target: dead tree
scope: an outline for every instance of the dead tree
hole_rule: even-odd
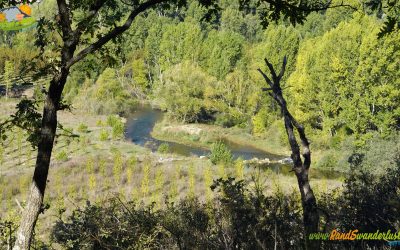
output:
[[[318,232],[320,219],[317,206],[316,199],[310,185],[308,176],[311,163],[311,157],[310,144],[306,136],[304,128],[301,124],[298,123],[288,110],[286,101],[283,96],[280,82],[285,72],[287,61],[287,59],[285,55],[279,75],[277,75],[271,63],[266,58],[265,60],[270,72],[272,78],[270,79],[261,69],[257,69],[262,75],[269,86],[266,88],[262,88],[262,90],[267,92],[277,103],[280,107],[282,115],[284,119],[285,127],[292,154],[291,153],[291,158],[293,161],[293,170],[297,178],[299,189],[301,196],[303,212],[303,219],[307,248],[312,249],[318,249],[318,241],[308,241],[309,234]],[[302,145],[302,159],[300,148],[296,138],[295,130],[297,131]]]

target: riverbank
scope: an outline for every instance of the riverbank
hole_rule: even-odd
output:
[[[224,128],[216,125],[200,124],[184,124],[170,121],[165,116],[161,122],[156,123],[151,134],[153,137],[160,140],[171,141],[197,147],[202,147],[206,149],[210,149],[211,145],[218,140],[227,141],[246,146],[255,148],[266,152],[284,157],[289,157],[290,152],[287,146],[280,142],[280,131],[273,128],[268,132],[266,138],[258,138],[247,133],[242,129],[233,127],[231,128]]]
[[[267,154],[277,155],[281,159],[290,157],[291,152],[287,143],[287,139],[286,134],[280,121],[273,123],[263,137],[257,137],[250,134],[244,129],[234,127],[230,128],[224,128],[216,125],[202,124],[184,124],[169,120],[165,115],[162,120],[156,123],[150,135],[158,140],[178,143],[189,146],[196,147],[200,147],[209,151],[214,142],[218,141],[222,141],[228,144],[232,142],[236,144],[253,148],[263,151]],[[324,171],[331,171],[344,173],[348,171],[347,158],[351,155],[351,150],[347,147],[342,149],[336,148],[328,148],[320,149],[315,146],[312,149],[312,168]],[[310,135],[310,139],[314,145],[313,141],[318,140]]]

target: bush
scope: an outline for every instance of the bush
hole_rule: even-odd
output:
[[[170,151],[169,144],[167,143],[161,143],[158,148],[157,151],[160,153],[168,153]]]
[[[57,157],[55,157],[57,161],[66,161],[68,160],[68,156],[66,152],[63,150],[59,152],[56,156]]]
[[[124,124],[120,121],[119,123],[115,124],[112,128],[112,137],[115,139],[122,139],[124,135],[125,128]]]
[[[109,200],[99,205],[93,205],[89,203],[84,208],[75,210],[72,214],[65,219],[59,218],[52,230],[52,239],[66,249],[193,249],[272,249],[276,240],[281,249],[297,249],[302,243],[302,219],[297,198],[292,195],[285,197],[277,193],[270,196],[265,196],[253,191],[247,190],[245,183],[230,178],[225,180],[220,179],[215,181],[212,188],[217,194],[215,202],[207,205],[194,198],[185,199],[177,203],[166,203],[163,209],[154,211],[154,205],[144,206],[137,206],[134,202],[122,203],[118,198]]]
[[[96,126],[101,127],[105,126],[104,125],[102,120],[97,120],[96,122]]]
[[[211,187],[215,194],[215,201],[208,203],[199,202],[195,197],[175,203],[166,202],[158,211],[153,210],[155,204],[139,206],[132,202],[122,203],[118,198],[109,200],[98,205],[88,203],[86,207],[76,210],[65,219],[60,218],[52,229],[52,239],[66,249],[155,249],[274,249],[276,243],[277,249],[305,249],[305,243],[301,203],[297,191],[284,194],[278,190],[264,195],[257,184],[238,181],[233,178],[215,180]],[[400,223],[400,158],[396,160],[397,166],[386,170],[386,174],[378,178],[362,169],[363,155],[355,154],[349,159],[352,170],[347,176],[343,189],[319,195],[318,204],[321,214],[322,233],[330,233],[334,228],[343,232],[356,229],[361,233],[388,232],[396,232]],[[333,242],[321,241],[321,249],[383,249],[387,241],[366,241],[357,240]]]
[[[364,156],[361,154],[353,154],[349,159],[351,166],[351,170],[346,178],[343,190],[340,192],[335,191],[327,195],[328,198],[319,202],[322,210],[329,213],[330,220],[327,227],[327,232],[333,229],[337,229],[348,232],[348,230],[358,229],[360,233],[374,233],[378,230],[385,233],[389,230],[396,233],[400,224],[400,162],[400,158],[396,159],[397,165],[392,168],[386,169],[385,174],[381,176],[375,176],[372,172],[364,170]],[[366,241],[356,240],[354,241],[344,241],[332,249],[382,249],[387,245],[385,241],[376,241],[368,240]]]
[[[100,132],[99,136],[99,140],[101,141],[105,141],[108,140],[109,137],[109,133],[106,129],[102,129]]]
[[[223,142],[219,141],[212,144],[211,151],[210,159],[213,164],[231,164],[233,161],[233,157],[230,150],[228,148]]]
[[[165,238],[165,230],[161,230],[157,223],[157,217],[151,208],[135,209],[135,203],[128,203],[125,207],[130,210],[128,212],[122,205],[117,198],[109,201],[101,206],[93,205],[88,202],[86,206],[82,209],[77,209],[65,222],[60,219],[53,228],[52,233],[52,239],[63,246],[66,249],[132,249],[155,248],[157,247],[155,238],[162,242],[162,238]]]
[[[81,133],[87,133],[88,131],[88,126],[86,124],[82,123],[80,123],[77,129],[78,132]]]
[[[108,115],[106,122],[108,126],[112,127],[117,123],[119,122],[119,117],[115,115],[110,115],[109,117]]]
[[[108,116],[107,121],[107,125],[112,127],[112,137],[115,139],[119,139],[123,138],[124,134],[125,128],[124,124],[118,116],[110,115],[112,116]]]
[[[364,155],[362,165],[365,170],[373,172],[377,174],[381,174],[385,173],[388,168],[396,168],[396,159],[400,154],[400,132],[396,132],[384,138],[376,133],[373,138],[366,142],[365,147],[358,151]]]

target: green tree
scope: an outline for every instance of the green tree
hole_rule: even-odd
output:
[[[159,60],[162,71],[170,67],[183,61],[189,61],[193,63],[197,62],[200,56],[202,40],[202,33],[199,25],[193,23],[187,22],[182,22],[177,24],[173,24],[166,26],[161,39],[160,46],[160,55],[161,55]]]
[[[170,115],[176,119],[185,122],[193,122],[201,120],[205,112],[207,112],[208,106],[205,100],[205,91],[212,83],[214,79],[210,77],[198,67],[189,62],[185,62],[177,65],[165,72],[165,84],[158,90],[159,95],[162,99],[162,104],[163,108],[167,109]]]
[[[97,0],[88,2],[57,0],[58,11],[57,20],[41,19],[38,25],[38,39],[36,43],[42,51],[51,51],[51,53],[41,53],[42,58],[49,63],[44,67],[42,72],[46,72],[54,77],[50,83],[44,106],[38,146],[38,154],[32,183],[29,196],[19,229],[15,249],[29,249],[36,221],[41,210],[46,184],[57,124],[57,111],[62,108],[61,101],[62,94],[72,66],[83,60],[88,55],[104,47],[110,40],[114,40],[129,29],[136,17],[147,10],[164,3],[176,3],[179,8],[186,1],[151,0],[140,2],[136,2],[132,5],[127,5],[122,1],[103,1]],[[59,33],[59,39],[50,40],[56,37],[49,36],[55,31],[56,26]],[[0,8],[6,4],[14,4],[14,1],[0,1]],[[214,1],[199,1],[206,6],[214,5]]]
[[[160,46],[166,24],[170,23],[169,19],[164,17],[158,18],[156,13],[152,12],[149,16],[152,24],[148,31],[148,34],[145,41],[144,55],[146,63],[150,69],[151,76],[150,81],[152,85],[158,80],[162,80],[162,71],[160,63],[161,54],[160,50]]]
[[[208,33],[208,35],[203,44],[202,51],[202,60],[201,64],[209,73],[219,79],[223,79],[228,73],[232,72],[240,58],[243,52],[243,46],[244,40],[241,35],[231,31],[223,31],[219,32],[215,30],[213,30]]]
[[[233,157],[231,152],[229,149],[223,142],[219,141],[214,143],[213,144],[211,150],[210,159],[212,163],[216,165],[219,164],[224,165],[228,165],[232,163],[233,161]]]
[[[251,13],[247,14],[243,12],[236,8],[234,4],[229,3],[227,8],[221,13],[221,30],[234,32],[240,34],[248,40],[248,41],[253,42],[258,41],[262,32],[262,27],[259,18],[255,15]]]
[[[288,81],[291,87],[288,91],[293,101],[294,113],[302,120],[332,136],[343,130],[347,133],[353,133],[357,136],[376,130],[384,134],[396,127],[399,117],[398,105],[395,104],[399,97],[398,86],[398,65],[394,61],[399,52],[398,48],[394,45],[400,36],[395,32],[387,35],[386,39],[378,39],[379,26],[373,17],[355,15],[353,19],[348,22],[342,22],[334,29],[321,36],[306,41],[302,44],[297,61],[296,70]]]

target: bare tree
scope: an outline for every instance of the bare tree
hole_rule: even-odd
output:
[[[279,75],[277,75],[275,70],[271,63],[266,58],[265,60],[271,75],[270,79],[261,69],[257,69],[263,76],[269,87],[261,89],[266,92],[277,102],[280,107],[284,122],[286,131],[292,154],[291,153],[291,158],[293,161],[293,170],[296,176],[301,197],[303,210],[303,220],[307,247],[311,249],[318,249],[319,244],[318,241],[308,241],[309,234],[318,232],[320,219],[315,196],[309,182],[309,171],[311,163],[311,158],[310,143],[306,136],[304,128],[301,124],[298,123],[288,110],[286,101],[283,96],[280,82],[285,72],[287,61],[287,59],[285,55]],[[299,145],[296,138],[295,130],[297,131],[303,149],[302,156],[301,154]]]

